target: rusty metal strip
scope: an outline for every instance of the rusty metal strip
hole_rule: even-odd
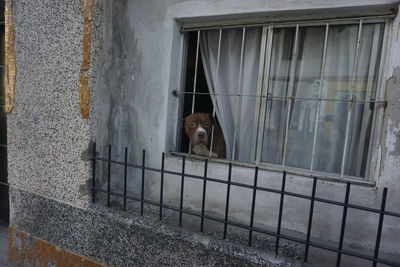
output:
[[[5,5],[5,104],[4,111],[9,114],[13,109],[15,94],[15,84],[16,68],[14,50],[14,30],[13,23],[12,4],[12,0],[6,0]]]
[[[79,89],[79,96],[80,110],[82,118],[87,119],[89,116],[90,92],[90,89],[88,84],[87,73],[89,69],[90,63],[91,36],[91,19],[93,0],[81,0],[81,8],[83,19],[83,29],[82,52],[82,62],[80,70]]]

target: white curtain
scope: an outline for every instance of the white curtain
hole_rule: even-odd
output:
[[[298,57],[295,63],[295,83],[290,96],[289,85],[290,68],[293,58],[294,28],[278,28],[274,30],[272,51],[270,63],[270,79],[268,88],[264,88],[273,96],[278,97],[267,102],[262,150],[262,161],[282,165],[287,116],[289,115],[289,127],[285,161],[287,166],[311,169],[312,154],[314,135],[316,136],[315,156],[313,169],[331,173],[340,173],[344,149],[348,111],[348,103],[344,101],[321,101],[317,133],[315,134],[317,108],[318,98],[320,87],[320,81],[325,33],[325,26],[319,27],[303,27],[299,29],[298,46]],[[222,31],[219,71],[216,71],[219,31],[202,31],[200,45],[205,74],[210,93],[253,95],[257,94],[257,80],[259,65],[261,38],[261,28],[246,29],[245,45],[243,51],[243,72],[239,74],[242,39],[242,29],[231,29]],[[322,98],[347,100],[350,95],[359,24],[330,26],[328,37],[325,70],[322,89]],[[235,96],[217,96],[212,98],[217,117],[221,125],[227,145],[227,157],[231,158],[236,117],[239,112],[235,159],[248,162],[252,159],[251,154],[254,135],[254,118],[256,101],[255,97],[241,96],[238,112]],[[374,99],[375,95],[383,30],[383,24],[365,24],[362,28],[360,51],[354,91],[355,100],[367,100]],[[364,176],[373,112],[368,103],[355,102],[352,107],[344,174],[349,175]],[[287,114],[288,101],[285,96],[297,98],[292,102],[291,113]],[[240,76],[243,82],[239,84]]]
[[[325,31],[325,27],[305,27],[299,29],[299,50],[296,64],[295,81],[292,96],[300,99],[295,99],[289,115],[289,127],[286,157],[286,165],[296,167],[311,169],[311,163],[318,101],[309,99],[318,99],[319,93]],[[330,26],[328,37],[325,68],[321,99],[338,99],[347,100],[350,95],[358,31],[358,25]],[[313,169],[324,172],[335,173],[341,172],[343,154],[346,135],[347,118],[349,109],[347,101],[328,101],[322,100],[320,104],[320,111],[317,130],[315,152]],[[383,24],[368,24],[363,26],[358,66],[356,74],[354,94],[355,100],[372,100],[375,95],[383,28]],[[354,102],[351,111],[344,174],[356,176],[365,176],[365,171],[373,111],[368,103]],[[290,64],[292,60],[294,28],[275,29],[271,62],[270,85],[269,91],[275,96],[283,96],[288,95]],[[284,139],[286,129],[287,107],[289,101],[277,99],[269,102],[267,109],[262,160],[269,163],[281,164],[283,155]]]
[[[200,46],[205,75],[210,93],[217,95],[212,95],[213,104],[216,111],[216,115],[221,126],[227,146],[227,158],[232,160],[232,151],[234,142],[236,143],[235,148],[235,159],[240,161],[247,162],[251,161],[251,155],[253,139],[255,134],[254,127],[254,122],[256,99],[254,96],[257,92],[257,81],[260,57],[261,35],[261,28],[250,28],[245,30],[245,39],[243,49],[242,69],[240,74],[240,67],[243,29],[230,29],[222,31],[220,49],[219,68],[217,74],[218,47],[219,41],[219,30],[211,31],[202,31]],[[235,128],[237,132],[236,140],[233,140]],[[244,95],[239,98],[239,105],[236,94]]]

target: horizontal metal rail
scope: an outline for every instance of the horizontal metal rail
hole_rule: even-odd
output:
[[[278,189],[268,188],[241,183],[229,181],[221,180],[216,178],[208,177],[204,177],[204,176],[185,173],[184,177],[200,180],[205,180],[218,183],[241,187],[243,188],[254,189],[261,191],[273,193],[286,195],[303,199],[312,200],[319,202],[336,205],[337,206],[346,207],[380,214],[382,213],[391,216],[400,218],[400,213],[393,212],[387,211],[382,211],[378,209],[366,207],[358,205],[352,204],[345,204],[341,202],[318,197],[313,198],[310,196],[292,192],[288,191],[283,191]],[[183,174],[180,172],[173,171],[167,170],[163,170],[162,173],[173,175],[180,176]],[[146,166],[143,170],[156,172],[160,173],[162,170],[155,168]],[[139,169],[143,169],[142,165],[127,163],[127,166]],[[124,162],[114,161],[116,160],[111,160],[111,163],[123,166],[125,165]],[[108,162],[108,159],[97,157],[92,159],[101,161]]]
[[[243,97],[255,97],[264,98],[270,100],[276,99],[283,100],[300,100],[323,101],[342,102],[361,103],[365,103],[369,104],[370,103],[383,104],[387,104],[387,100],[376,100],[372,99],[368,100],[361,100],[345,98],[337,99],[339,98],[317,98],[305,97],[283,96],[275,96],[271,95],[263,96],[265,95],[247,94],[237,94],[231,93],[233,94],[225,93],[213,93],[191,92],[180,92],[176,91],[175,95],[179,94],[186,95],[195,95],[220,96]]]

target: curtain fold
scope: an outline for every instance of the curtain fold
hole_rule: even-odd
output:
[[[252,143],[255,135],[254,128],[254,123],[257,87],[257,80],[260,57],[261,35],[261,28],[246,29],[243,49],[242,62],[242,70],[240,66],[242,46],[243,29],[230,29],[222,31],[221,40],[218,73],[217,72],[219,30],[207,31],[201,33],[200,47],[203,64],[208,87],[211,94],[212,101],[216,112],[216,116],[221,126],[224,136],[227,148],[227,158],[249,163],[251,159]],[[232,158],[232,151],[235,141],[235,157]],[[234,135],[236,127],[236,140],[234,140]],[[241,95],[238,100],[237,95]]]

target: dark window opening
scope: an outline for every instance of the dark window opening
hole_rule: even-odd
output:
[[[194,82],[196,61],[197,41],[197,31],[188,33],[186,68],[185,87],[184,93],[183,111],[182,118],[184,118],[192,113],[193,97]],[[199,48],[198,58],[198,62],[195,93],[199,93],[195,98],[194,109],[194,113],[200,112],[213,114],[213,106],[212,101],[210,96],[201,58],[201,52]],[[181,147],[180,151],[185,153],[189,152],[189,139],[182,131],[181,136]]]

